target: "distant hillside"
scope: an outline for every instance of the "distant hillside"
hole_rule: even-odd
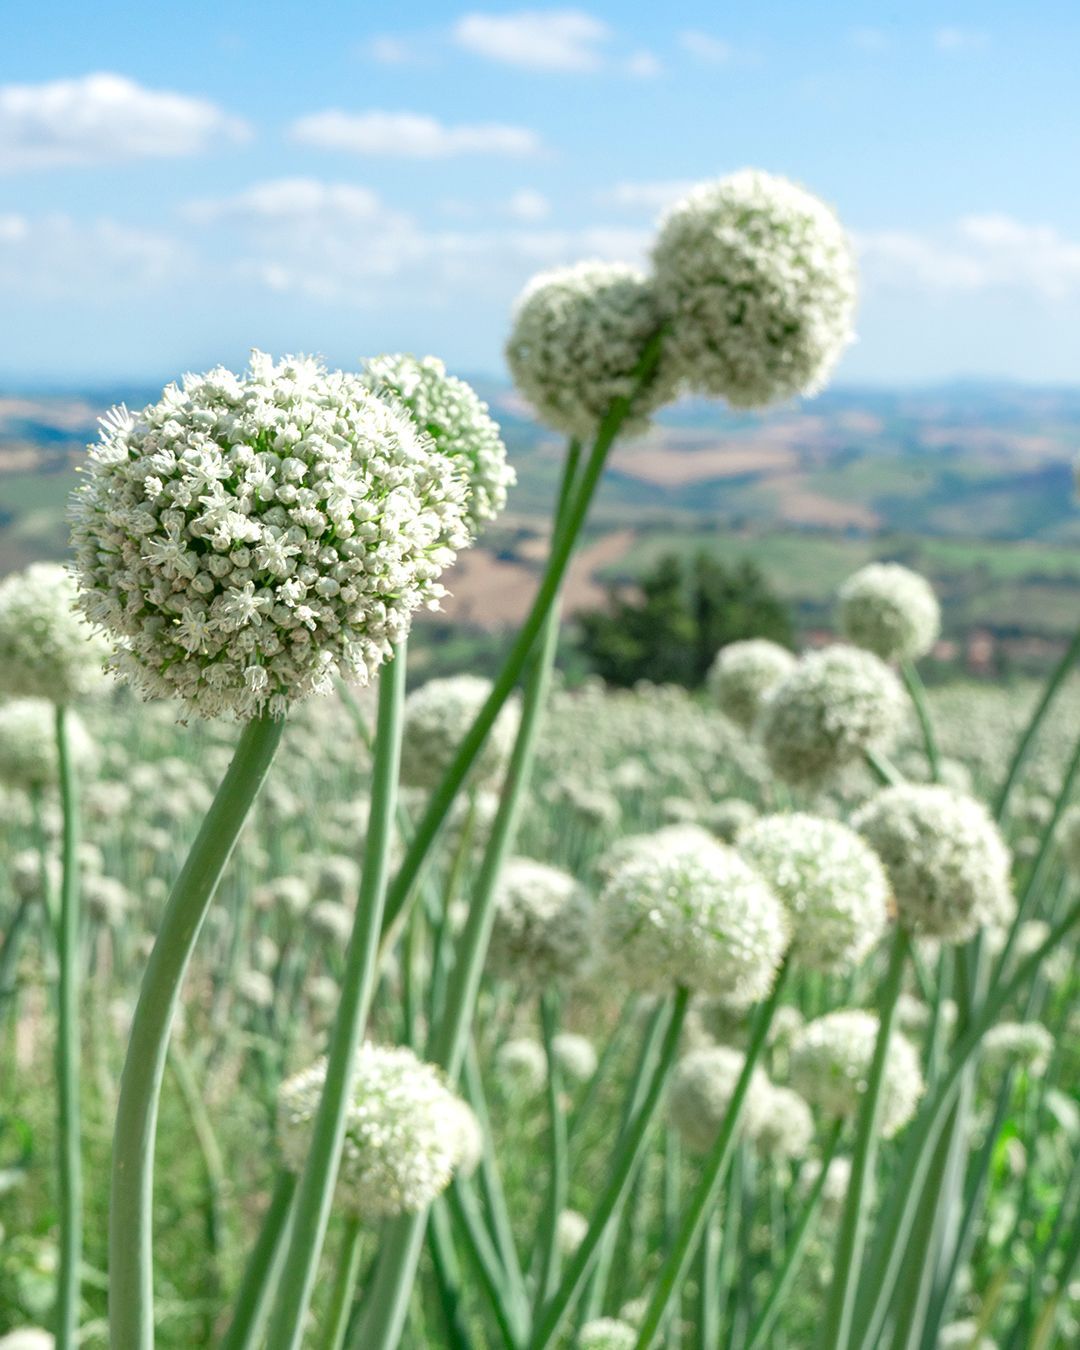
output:
[[[616,448],[592,518],[590,546],[571,589],[570,604],[598,603],[605,583],[630,583],[659,552],[707,547],[725,556],[753,556],[797,606],[804,628],[827,623],[831,593],[851,568],[876,555],[899,558],[927,571],[943,589],[954,639],[992,641],[1035,652],[1080,624],[1080,510],[1074,500],[1072,465],[1080,445],[1080,390],[961,385],[914,391],[844,389],[765,415],[734,414],[708,402],[688,401],[669,411],[649,435]],[[42,556],[62,556],[66,546],[64,507],[85,444],[96,433],[96,417],[114,400],[139,406],[151,390],[117,390],[0,396],[0,573]],[[466,625],[496,629],[520,614],[534,585],[563,445],[535,424],[512,388],[491,380],[476,380],[504,429],[520,479],[507,513],[459,572],[448,614]]]

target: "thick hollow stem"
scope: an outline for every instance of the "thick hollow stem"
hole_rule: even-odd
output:
[[[743,1066],[718,1136],[702,1165],[699,1182],[692,1195],[674,1244],[661,1269],[638,1335],[637,1350],[645,1350],[652,1345],[666,1316],[669,1305],[679,1292],[688,1267],[700,1240],[709,1214],[717,1200],[734,1153],[739,1128],[745,1112],[752,1076],[765,1045],[769,1030],[791,967],[786,961],[779,971],[769,998],[759,1008],[755,1017]]]
[[[112,1350],[150,1350],[154,1341],[152,1239],[153,1153],[159,1100],[169,1036],[183,980],[203,922],[221,876],[249,810],[271,764],[284,727],[283,720],[266,717],[251,720],[241,733],[234,756],[172,891],[145,974],[134,1018],[122,1077],[114,1138],[109,1233],[109,1313]]]
[[[866,1237],[868,1192],[872,1184],[876,1160],[884,1093],[883,1088],[896,1005],[901,986],[904,966],[911,939],[903,928],[897,927],[893,939],[888,967],[878,1003],[880,1022],[876,1044],[860,1111],[849,1186],[833,1266],[833,1276],[822,1341],[823,1350],[844,1350],[850,1337],[855,1305],[855,1297]]]
[[[66,708],[56,708],[56,730],[62,812],[62,877],[58,937],[59,964],[57,1049],[60,1219],[60,1242],[55,1329],[57,1350],[70,1350],[77,1344],[80,1297],[80,1268],[82,1256],[82,1181],[80,1111],[80,1033],[79,1006],[80,930],[78,859],[78,789],[71,758]]]
[[[300,1343],[327,1228],[345,1136],[347,1114],[355,1076],[356,1058],[376,981],[378,946],[384,909],[396,807],[405,680],[406,655],[403,643],[380,674],[378,715],[371,786],[371,804],[356,917],[347,950],[338,1011],[331,1035],[323,1092],[315,1120],[310,1148],[297,1190],[293,1225],[267,1341],[267,1350],[294,1350]]]

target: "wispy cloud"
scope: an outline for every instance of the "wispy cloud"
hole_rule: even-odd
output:
[[[678,34],[678,44],[685,51],[699,60],[712,65],[721,65],[730,62],[734,53],[731,45],[724,40],[699,30],[686,30]]]
[[[191,202],[183,211],[188,218],[201,224],[220,220],[260,223],[281,223],[289,225],[307,220],[350,222],[386,221],[391,215],[378,195],[366,187],[349,184],[326,182],[311,178],[285,178],[258,183],[236,194],[222,198]]]
[[[1054,227],[1023,222],[1003,213],[965,216],[946,231],[933,235],[898,230],[864,234],[857,239],[870,285],[905,288],[914,285],[935,291],[970,291],[1011,290],[1056,302],[1080,294],[1080,240],[1068,238]]]
[[[981,49],[988,45],[988,36],[985,32],[954,26],[942,26],[934,32],[934,45],[939,52],[957,54]]]
[[[353,114],[338,110],[328,110],[301,118],[292,124],[289,134],[295,142],[324,149],[352,152],[356,154],[410,158],[444,158],[464,154],[483,154],[526,156],[537,153],[541,148],[540,138],[530,129],[497,123],[447,125],[430,116],[406,112],[398,113],[381,111]]]
[[[52,301],[114,298],[120,294],[138,294],[148,290],[179,283],[190,270],[191,260],[185,246],[166,235],[105,219],[87,223],[74,221],[65,214],[31,218],[15,214],[0,217],[0,286],[8,296],[22,295]]]
[[[380,35],[371,39],[363,50],[373,60],[380,64],[395,66],[408,64],[416,59],[414,50],[406,40],[392,35]]]
[[[193,154],[224,142],[242,142],[250,133],[247,124],[206,100],[171,92],[148,89],[120,75],[106,73],[36,84],[0,86],[0,171],[7,171],[97,164],[148,157],[173,157]]]
[[[514,219],[524,222],[534,222],[546,219],[551,214],[551,204],[544,195],[533,189],[521,189],[513,194],[506,205],[506,213]]]
[[[664,180],[660,181],[625,182],[619,183],[599,194],[600,203],[629,211],[655,213],[664,209],[686,194],[695,183],[691,180]]]
[[[860,26],[851,30],[849,34],[849,40],[853,46],[862,51],[874,53],[886,51],[891,45],[890,35],[882,29],[868,26]]]
[[[631,55],[624,63],[625,72],[634,78],[654,78],[663,73],[663,67],[658,57],[653,53],[647,50],[642,50]]]
[[[603,48],[612,36],[609,25],[576,8],[547,10],[527,10],[509,14],[468,13],[458,20],[452,31],[453,41],[463,49],[497,62],[540,71],[561,72],[588,72],[598,69],[603,62]]]

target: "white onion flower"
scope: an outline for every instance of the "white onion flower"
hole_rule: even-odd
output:
[[[419,359],[407,354],[377,356],[364,363],[364,378],[373,391],[404,406],[422,431],[431,437],[438,452],[465,466],[469,489],[467,515],[470,532],[475,536],[484,524],[494,519],[505,507],[508,488],[516,482],[499,429],[485,404],[467,382],[447,374],[444,363],[433,355]]]
[[[988,1029],[980,1044],[980,1066],[995,1081],[1011,1068],[1020,1069],[1033,1076],[1041,1076],[1047,1069],[1055,1044],[1053,1036],[1040,1022],[1000,1022]]]
[[[732,643],[720,649],[707,676],[708,691],[721,711],[739,726],[749,729],[754,725],[767,697],[783,679],[789,675],[796,665],[796,657],[785,648],[767,639],[750,639]]]
[[[440,784],[463,739],[490,693],[492,686],[490,680],[467,674],[429,680],[409,694],[405,700],[401,756],[401,781],[407,787],[430,789]],[[473,768],[470,782],[480,785],[499,779],[509,761],[520,720],[520,706],[516,699],[507,702],[498,715]]]
[[[921,575],[897,563],[872,563],[855,572],[842,586],[839,593],[839,611],[840,629],[847,640],[885,660],[918,660],[929,652],[940,634],[941,622],[940,605],[930,583]]]
[[[36,563],[0,582],[0,693],[10,697],[44,698],[57,705],[69,704],[103,684],[103,667],[111,649],[103,634],[93,628],[77,609],[78,589],[74,579],[65,567],[51,563]]]
[[[614,973],[631,989],[664,993],[678,984],[702,995],[716,997],[733,1007],[745,1007],[767,996],[787,946],[788,932],[784,909],[765,884],[732,849],[716,842],[679,845],[661,839],[652,849],[640,847],[612,870],[597,903],[601,942]]]
[[[597,1053],[592,1043],[587,1037],[569,1032],[562,1032],[555,1035],[552,1040],[552,1045],[555,1061],[564,1078],[573,1083],[582,1083],[592,1078],[596,1070],[598,1062]]]
[[[669,1110],[672,1123],[686,1145],[694,1152],[705,1153],[712,1147],[728,1112],[735,1089],[745,1064],[745,1056],[739,1051],[726,1046],[717,1045],[695,1049],[680,1059],[672,1076],[669,1098]],[[757,1067],[752,1070],[741,1127],[753,1139],[762,1123],[769,1099],[770,1084],[763,1071]]]
[[[888,916],[889,883],[880,860],[858,834],[841,823],[801,813],[765,816],[748,826],[738,837],[739,854],[761,875],[786,908],[791,922],[792,955],[805,967],[824,972],[841,972],[862,962],[885,932]]]
[[[661,317],[652,283],[636,269],[621,263],[584,262],[540,273],[530,281],[517,302],[505,355],[515,384],[547,426],[585,442],[592,442],[614,399],[633,395],[636,370],[650,337],[660,329]],[[636,399],[622,428],[628,435],[644,430],[653,411],[675,395],[664,357]]]
[[[962,1319],[942,1326],[938,1335],[937,1350],[997,1350],[997,1343],[988,1337],[979,1335],[977,1322],[973,1319]]]
[[[587,1321],[580,1329],[575,1344],[575,1350],[634,1350],[638,1339],[637,1332],[633,1326],[619,1319],[602,1317]]]
[[[509,1090],[532,1094],[540,1091],[546,1081],[548,1068],[544,1047],[537,1040],[526,1037],[517,1037],[503,1042],[496,1051],[494,1063],[497,1075]]]
[[[796,1091],[829,1118],[848,1118],[857,1115],[873,1059],[880,1023],[876,1013],[859,1010],[838,1010],[807,1023],[793,1038],[790,1051],[791,1078]],[[913,1116],[924,1087],[917,1050],[903,1034],[894,1030],[889,1041],[881,1089],[881,1132],[886,1139],[899,1131]]]
[[[516,980],[532,990],[539,990],[577,976],[592,956],[594,928],[591,903],[585,891],[573,877],[558,868],[526,858],[511,859],[503,869],[495,892],[495,907],[488,962],[490,970],[498,977]]]
[[[851,339],[857,277],[851,245],[835,214],[820,200],[785,178],[745,169],[720,180],[698,186],[666,213],[653,252],[657,289],[671,318],[670,345],[672,359],[692,390],[721,397],[737,408],[762,407],[796,395],[817,393]]]
[[[366,1042],[358,1051],[355,1083],[348,1112],[336,1197],[349,1213],[371,1219],[419,1212],[447,1187],[461,1156],[460,1103],[437,1068],[423,1062],[405,1047],[380,1047]],[[283,1083],[278,1095],[278,1137],[286,1166],[297,1173],[303,1169],[325,1079],[326,1063],[322,1060]]]
[[[849,646],[837,645],[805,655],[768,698],[762,713],[761,730],[767,758],[776,776],[794,785],[813,786],[860,758],[868,750],[887,750],[901,730],[906,708],[904,694],[897,676],[873,654]]]
[[[807,1155],[814,1139],[814,1123],[809,1104],[796,1092],[790,1088],[769,1083],[761,1104],[754,1139],[757,1148],[763,1155],[776,1159],[804,1159]]]
[[[167,387],[160,401],[135,416],[120,408],[103,423],[101,441],[89,451],[86,481],[73,498],[73,534],[84,614],[111,634],[119,647],[112,663],[150,698],[177,697],[199,716],[284,714],[291,702],[330,688],[334,673],[363,684],[407,632],[415,609],[436,606],[444,591],[437,578],[468,539],[464,467],[438,452],[403,411],[396,411],[366,388],[359,376],[329,371],[311,358],[288,358],[276,364],[258,351],[241,378],[221,368]]]
[[[56,712],[54,704],[43,699],[27,698],[0,704],[0,785],[33,791],[55,785],[60,777],[55,725]],[[82,722],[74,712],[67,713],[67,734],[73,766],[77,771],[87,766],[93,756],[93,744]]]
[[[586,1236],[589,1226],[588,1219],[577,1210],[565,1209],[559,1213],[556,1223],[556,1244],[560,1254],[565,1259],[571,1259]]]
[[[980,929],[1005,922],[1013,909],[1009,852],[995,823],[980,802],[943,786],[899,785],[880,790],[853,818],[852,825],[861,832],[886,866],[900,922],[914,934],[953,943],[969,940]]]

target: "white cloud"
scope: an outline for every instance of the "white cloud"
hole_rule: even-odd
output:
[[[653,214],[665,209],[687,193],[694,185],[694,180],[671,180],[665,181],[623,182],[599,194],[599,201],[604,204],[632,211],[645,211]]]
[[[635,78],[654,78],[660,75],[663,70],[662,64],[653,53],[646,50],[642,50],[631,55],[625,62],[625,70],[627,74]]]
[[[544,195],[532,189],[522,189],[513,194],[506,205],[507,214],[513,218],[525,222],[533,222],[545,219],[551,214],[551,204]]]
[[[887,50],[891,44],[889,35],[882,29],[871,27],[857,27],[850,32],[849,37],[853,46],[865,52],[881,52]]]
[[[1054,227],[1024,223],[1002,213],[964,217],[947,231],[931,236],[904,231],[886,231],[863,235],[857,239],[870,285],[905,288],[914,285],[928,290],[982,292],[1005,289],[1056,302],[1080,294],[1080,240],[1067,239]]]
[[[678,42],[682,49],[698,59],[709,64],[717,65],[726,64],[732,59],[733,49],[729,43],[699,30],[687,30],[678,34]]]
[[[443,158],[467,153],[525,156],[537,153],[541,147],[539,137],[529,129],[496,123],[470,124],[448,126],[427,115],[378,111],[353,115],[339,110],[329,110],[298,119],[290,129],[291,138],[298,143],[361,154],[419,158]]]
[[[382,35],[374,37],[367,46],[366,51],[370,58],[380,64],[395,66],[411,63],[415,58],[412,50],[404,40],[390,35]]]
[[[603,59],[601,49],[611,36],[611,31],[606,24],[579,10],[560,9],[556,10],[530,10],[500,15],[473,13],[464,15],[454,26],[452,36],[457,45],[473,53],[501,63],[537,70],[560,72],[588,72],[600,68]]]
[[[988,37],[984,32],[953,26],[944,26],[937,29],[934,35],[934,44],[937,50],[946,53],[961,53],[984,48],[988,42]]]
[[[75,301],[89,297],[110,299],[117,294],[139,293],[176,284],[189,272],[190,260],[185,248],[171,237],[104,219],[88,223],[76,222],[66,215],[51,215],[31,220],[18,216],[0,217],[0,287],[8,296],[27,295],[43,300]]]
[[[120,75],[95,74],[84,77],[31,85],[0,86],[0,171],[97,164],[135,158],[184,156],[204,150],[223,141],[236,142],[247,138],[249,127],[207,100],[146,88]]]
[[[192,219],[202,223],[220,220],[263,222],[294,222],[312,218],[346,221],[368,221],[385,218],[387,213],[377,194],[362,186],[338,183],[328,183],[308,178],[291,178],[262,182],[227,198],[190,203],[185,212]]]

